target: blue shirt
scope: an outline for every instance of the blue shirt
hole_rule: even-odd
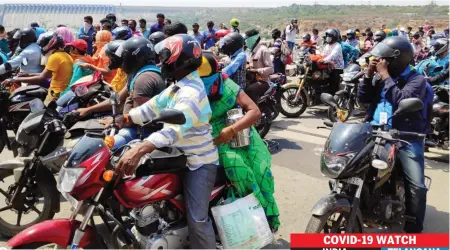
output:
[[[441,66],[443,67],[443,70],[447,69],[449,66],[449,55],[448,55],[444,58],[436,58],[436,62]]]
[[[341,42],[340,42],[342,49],[343,56],[344,62],[344,67],[346,67],[349,65],[349,61],[356,61],[358,57],[360,52],[359,49],[354,47],[347,43]]]
[[[144,31],[140,30],[141,33],[144,38],[149,39],[150,31],[149,29],[145,29]]]
[[[232,77],[240,66],[241,66],[247,62],[247,54],[242,50],[244,49],[240,49],[234,53],[231,57],[231,63],[222,70],[222,72],[226,73],[229,77]]]
[[[34,28],[36,32],[36,33],[37,38],[38,40],[40,35],[46,33],[47,31],[43,28],[39,27],[35,27],[37,28]]]
[[[6,54],[10,52],[8,45],[8,42],[6,38],[0,38],[0,52],[2,52]]]
[[[196,32],[198,33],[194,33],[192,36],[194,39],[198,41],[201,46],[203,43],[204,37],[202,33],[200,32]]]
[[[152,25],[150,29],[150,34],[154,33],[155,32],[161,31],[162,33],[164,26],[164,24],[162,24],[156,23]]]
[[[92,25],[91,28],[87,31],[89,32],[85,32],[84,27],[81,27],[78,32],[78,38],[81,39],[85,40],[87,43],[87,52],[88,54],[92,54],[93,52],[93,42],[95,30],[94,29]],[[84,39],[87,37],[89,37],[89,39],[87,40]]]
[[[20,54],[14,57],[8,61],[12,69],[20,68],[20,71],[24,73],[39,73],[42,71],[41,64],[41,47],[36,43],[32,43],[20,52]],[[0,66],[0,76],[7,72],[5,68],[4,64]],[[24,61],[27,61],[25,66]]]
[[[216,29],[208,30],[210,29],[206,30],[203,33],[204,38],[206,39],[206,38],[211,32],[212,36],[212,37],[207,40],[205,40],[205,49],[208,49],[214,46],[216,41],[215,40],[215,35]]]

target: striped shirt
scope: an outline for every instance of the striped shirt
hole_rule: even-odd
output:
[[[168,124],[164,124],[163,129],[150,135],[146,140],[149,141],[158,148],[170,146],[174,146],[184,152],[187,157],[188,163],[190,170],[194,170],[206,164],[218,164],[218,152],[211,134],[212,128],[209,122],[212,113],[203,83],[200,78],[197,71],[195,71],[171,86],[144,104],[131,110],[129,114],[134,123],[141,126],[157,117],[161,110],[166,108],[175,109],[181,111],[185,114],[186,123],[182,125]]]

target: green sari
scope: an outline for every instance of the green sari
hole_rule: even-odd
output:
[[[251,130],[251,141],[249,146],[238,148],[232,148],[227,144],[218,146],[220,165],[225,168],[226,175],[233,185],[239,196],[243,197],[253,192],[256,197],[264,208],[270,227],[276,230],[280,225],[278,208],[274,196],[274,178],[270,169],[272,157],[266,145],[259,135],[256,129],[252,125]],[[241,90],[235,82],[230,79],[226,79],[223,83],[223,90],[221,100],[210,102],[212,112],[212,116],[210,120],[213,130],[213,136],[215,139],[226,125],[227,112],[237,106],[237,96]]]

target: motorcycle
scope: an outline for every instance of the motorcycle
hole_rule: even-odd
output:
[[[449,150],[449,94],[450,90],[448,86],[434,86],[434,95],[432,111],[433,113],[433,117],[431,123],[431,131],[429,137],[433,143],[430,144],[428,139],[426,145],[429,147],[440,147],[445,150]]]
[[[23,155],[27,157],[4,161],[0,163],[0,179],[5,183],[9,183],[5,179],[9,177],[13,177],[13,183],[8,186],[6,190],[0,189],[0,193],[5,196],[6,206],[0,208],[0,212],[11,210],[17,215],[16,221],[11,223],[6,219],[11,219],[12,215],[4,216],[0,217],[0,234],[11,237],[32,225],[51,218],[59,211],[59,194],[56,188],[56,182],[53,176],[58,170],[68,155],[68,151],[61,147],[64,139],[65,127],[59,115],[55,110],[56,104],[52,103],[44,110],[42,101],[38,99],[31,101],[28,107],[31,111],[18,128],[15,140],[19,146],[20,155]],[[21,225],[22,216],[29,213],[36,213],[38,217],[33,220]],[[40,212],[36,205],[43,204],[42,210]]]
[[[114,167],[121,155],[129,149],[133,142],[125,146],[122,150],[110,152],[113,143],[111,135],[105,138],[103,135],[87,133],[73,149],[68,159],[61,169],[59,174],[58,189],[71,204],[75,208],[70,218],[45,221],[39,224],[32,226],[18,234],[7,243],[10,248],[64,248],[68,247],[72,249],[83,248],[108,248],[102,236],[97,230],[93,215],[95,210],[109,230],[113,248],[154,249],[166,249],[185,248],[188,244],[188,229],[184,214],[185,210],[181,189],[182,185],[180,177],[186,169],[187,157],[175,148],[160,148],[142,158],[133,176],[123,177],[114,174]],[[161,111],[160,116],[152,121],[149,125],[154,125],[158,123],[185,124],[185,115],[177,110],[166,109]],[[214,205],[225,198],[226,188],[225,182],[226,178],[216,178],[215,186],[210,198],[210,205]],[[130,209],[129,218],[123,219],[122,209]],[[82,221],[75,220],[79,213],[83,214]],[[110,227],[111,221],[115,226]],[[109,204],[121,204],[117,206]]]
[[[364,233],[364,225],[376,228],[387,227],[394,231],[402,230],[406,221],[415,221],[415,218],[406,214],[404,178],[401,162],[397,159],[399,149],[410,142],[401,139],[405,137],[423,139],[426,135],[417,133],[400,131],[393,129],[388,129],[387,125],[374,126],[368,123],[358,124],[337,123],[325,122],[326,127],[332,127],[332,131],[325,144],[321,157],[321,173],[333,180],[329,181],[330,194],[321,198],[314,206],[312,210],[312,215],[306,228],[306,233]],[[423,103],[417,98],[409,98],[401,101],[392,117],[423,109]],[[336,107],[337,103],[331,94],[321,94],[321,100],[328,105]],[[427,177],[426,187],[430,189],[431,179]]]
[[[328,110],[328,117],[330,121],[335,122],[339,121],[341,122],[345,122],[349,119],[352,114],[354,109],[360,107],[357,99],[358,85],[364,75],[364,71],[361,71],[361,67],[357,64],[351,64],[346,68],[341,76],[343,80],[342,84],[344,88],[336,92],[334,98],[338,106],[337,110],[330,106]]]

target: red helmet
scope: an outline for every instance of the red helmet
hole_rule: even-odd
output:
[[[221,40],[219,39],[225,36],[231,32],[231,30],[226,29],[223,29],[216,31],[215,35],[215,39],[218,40],[216,41]]]

